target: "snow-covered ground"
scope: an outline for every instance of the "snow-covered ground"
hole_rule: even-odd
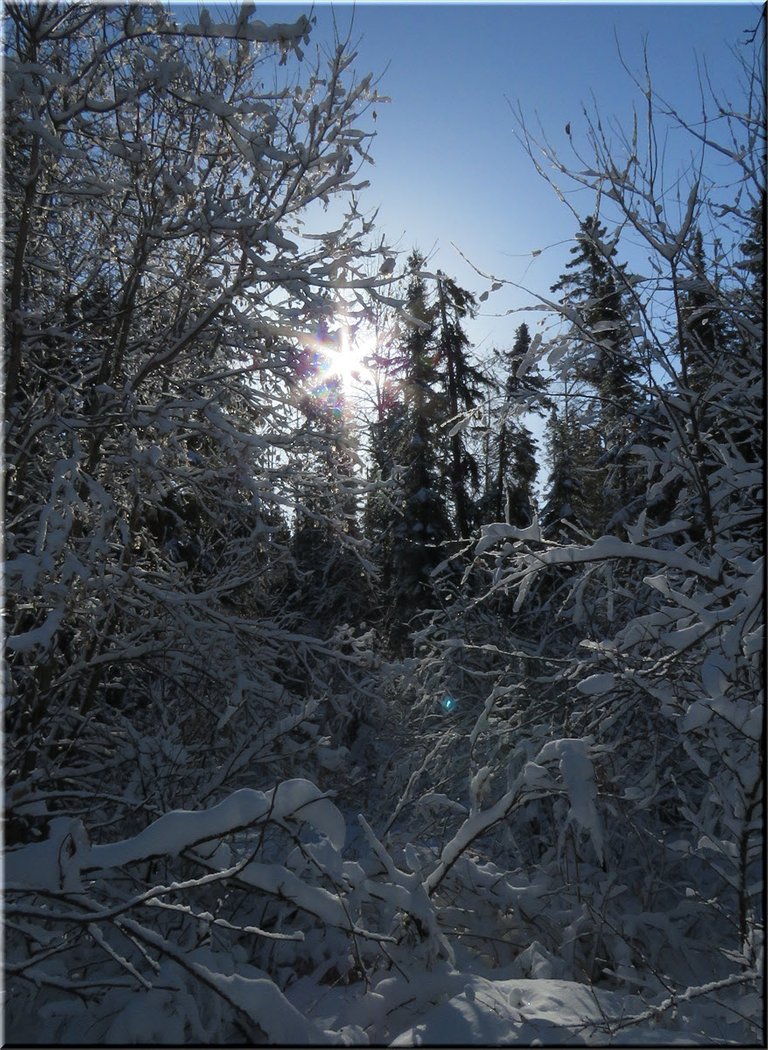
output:
[[[353,988],[339,989],[321,988],[309,981],[299,982],[289,998],[314,1017],[319,1027],[362,1045],[422,1046],[585,1045],[745,1045],[743,1029],[730,1011],[708,1005],[705,1009],[692,999],[659,1010],[650,1008],[641,998],[565,980],[448,972],[403,976],[388,976],[375,983],[366,995]],[[741,1008],[754,1011],[755,1019],[760,1014],[760,1004],[755,997],[741,1002]]]

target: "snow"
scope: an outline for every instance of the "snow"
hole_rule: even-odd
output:
[[[572,819],[589,833],[599,861],[603,864],[603,833],[602,826],[597,810],[597,790],[592,762],[589,756],[589,742],[582,739],[562,739],[547,743],[537,756],[537,763],[542,765],[554,758],[559,759],[559,770],[569,798],[570,806],[569,820]]]
[[[271,979],[265,974],[260,977],[245,977],[238,974],[227,975],[212,971],[197,962],[194,969],[208,983],[221,991],[228,1001],[238,1007],[266,1037],[268,1043],[280,1045],[323,1045],[332,1041],[290,1003]]]
[[[616,683],[616,676],[611,673],[598,673],[590,676],[577,683],[576,689],[584,695],[601,695],[613,689]]]
[[[63,609],[54,609],[47,616],[43,624],[36,628],[18,635],[11,635],[6,638],[6,646],[13,651],[18,652],[28,651],[38,648],[45,650],[50,647],[54,636],[63,618],[64,613]]]
[[[697,700],[690,704],[687,709],[684,717],[681,722],[681,729],[685,732],[689,732],[700,728],[705,725],[711,720],[713,713],[712,709],[706,701]]]
[[[531,525],[525,528],[519,528],[503,523],[496,523],[483,526],[481,532],[481,537],[475,548],[477,555],[483,554],[499,541],[512,539],[526,541],[541,541],[541,530],[538,522],[534,521]]]
[[[42,843],[34,843],[9,853],[6,862],[6,878],[9,883],[39,888],[57,888],[76,883],[81,872],[108,869],[160,857],[177,855],[186,850],[233,833],[251,828],[264,820],[305,822],[326,837],[336,851],[343,849],[346,833],[345,819],[330,799],[313,784],[305,779],[287,780],[268,793],[242,788],[208,810],[168,812],[131,838],[105,845],[88,845],[81,822],[60,818],[51,822],[49,839]],[[251,865],[243,876],[263,888],[278,884],[281,878],[290,879],[291,873],[281,868],[279,872],[270,872],[263,866]],[[339,922],[339,914],[334,910],[334,921]]]
[[[182,32],[189,36],[216,37],[262,43],[296,44],[308,35],[310,25],[308,19],[303,15],[294,23],[276,23],[268,25],[259,21],[248,22],[240,18],[236,24],[224,23],[212,23],[208,14],[203,7],[198,24],[187,24],[182,27]]]
[[[262,863],[254,861],[243,868],[238,877],[239,881],[246,883],[253,888],[289,901],[317,918],[328,927],[346,928],[348,921],[348,913],[338,896],[322,887],[312,885],[282,865]]]
[[[74,892],[82,889],[80,875],[89,855],[88,837],[82,822],[76,818],[58,817],[50,820],[48,837],[44,842],[30,844],[21,849],[5,852],[4,881],[7,887],[20,886],[52,891],[65,890]]]
[[[530,345],[526,353],[518,365],[514,375],[518,378],[523,378],[527,373],[540,355],[540,348],[542,341],[541,333],[536,333],[531,341]]]
[[[459,979],[464,987],[445,1001],[426,1011],[419,1020],[399,1033],[389,1045],[397,1047],[422,1046],[588,1045],[596,1041],[607,1042],[605,1034],[595,1040],[593,1033],[599,1026],[623,1019],[631,1007],[640,1009],[643,1004],[637,999],[563,980],[531,979],[491,980],[481,976],[465,975]],[[686,1033],[648,1024],[644,1029],[631,1031],[632,1045],[691,1045]],[[418,981],[411,994],[418,997]]]
[[[733,673],[732,662],[713,654],[703,661],[700,672],[703,686],[708,696],[716,699],[722,696],[728,690],[730,677]]]

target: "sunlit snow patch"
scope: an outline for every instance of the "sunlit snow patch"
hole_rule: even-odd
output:
[[[459,1046],[606,1045],[610,1038],[601,1026],[619,1022],[628,1010],[641,1010],[644,1004],[637,998],[568,981],[539,979],[493,980],[467,974],[457,978],[465,985],[462,991],[420,1013],[418,1020],[411,1024],[388,1044],[393,1047],[420,1046]],[[661,1024],[646,1023],[631,1029],[632,1044],[690,1045],[692,1041],[686,1029],[686,1022],[682,1019],[672,1030]],[[616,1046],[631,1033],[618,1031],[614,1037]],[[418,998],[418,981],[410,993]]]

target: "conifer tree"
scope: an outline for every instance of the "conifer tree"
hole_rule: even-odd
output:
[[[438,272],[437,293],[440,321],[440,346],[450,420],[454,421],[464,412],[471,410],[478,404],[482,386],[488,384],[488,379],[468,361],[469,341],[460,323],[467,316],[475,316],[475,298],[443,274]],[[455,525],[458,536],[467,538],[477,515],[469,488],[477,490],[479,483],[479,472],[477,460],[467,447],[462,430],[454,430],[449,439],[450,445],[446,464],[455,512]]]
[[[581,222],[576,244],[571,250],[573,257],[566,265],[567,272],[552,286],[552,291],[561,293],[563,306],[577,312],[578,321],[572,324],[568,337],[571,345],[567,378],[583,385],[577,411],[588,431],[586,446],[596,456],[587,468],[594,473],[587,487],[593,494],[592,525],[602,531],[609,530],[619,523],[636,493],[637,484],[630,476],[627,462],[629,437],[642,403],[636,382],[643,368],[633,345],[625,265],[617,262],[615,245],[606,241],[606,229],[594,215]],[[569,427],[573,426],[573,410],[569,412]],[[558,438],[552,434],[553,448],[557,446]],[[596,502],[596,490],[602,490]]]
[[[742,259],[736,265],[744,277],[740,298],[742,301],[745,317],[754,324],[762,326],[764,319],[766,276],[766,250],[765,246],[766,220],[766,197],[764,189],[750,209],[747,218],[748,233],[741,243]]]
[[[594,427],[590,427],[580,415],[576,401],[570,397],[566,386],[562,407],[553,409],[547,424],[546,442],[550,468],[550,477],[542,508],[540,519],[546,534],[559,540],[573,539],[577,536],[592,535],[599,529],[603,515],[602,473],[596,466],[600,451],[598,436]]]
[[[377,418],[372,425],[372,451],[377,476],[385,488],[369,502],[366,525],[378,557],[386,600],[390,640],[396,649],[403,650],[410,621],[433,597],[430,573],[445,556],[444,543],[454,536],[447,505],[448,495],[441,442],[449,404],[439,367],[440,351],[436,341],[436,307],[429,301],[425,282],[420,272],[425,259],[415,250],[408,260],[410,276],[405,301],[407,328],[393,354],[386,362],[387,373]]]
[[[727,335],[725,329],[726,319],[718,305],[719,294],[716,287],[712,282],[712,268],[706,257],[701,229],[697,229],[693,237],[690,252],[690,273],[679,296],[679,310],[682,323],[680,358],[682,386],[689,390],[697,401],[704,395],[716,372],[718,358],[726,349]]]
[[[523,412],[542,415],[551,404],[546,393],[547,384],[536,367],[526,361],[531,345],[531,336],[527,325],[523,322],[516,331],[512,350],[498,355],[500,370],[504,373],[503,401],[495,419],[490,419],[486,434],[486,460],[484,493],[481,506],[482,517],[485,522],[499,522],[506,519],[510,524],[522,527],[530,523],[534,504],[533,487],[538,471],[537,448],[532,432],[519,418]]]
[[[321,636],[327,636],[340,622],[351,622],[365,616],[368,610],[368,582],[355,550],[361,540],[358,513],[360,480],[355,471],[355,437],[351,427],[341,379],[330,372],[327,364],[321,364],[318,373],[316,352],[310,352],[310,386],[299,402],[309,431],[315,439],[318,451],[308,456],[299,480],[298,504],[292,545],[299,581],[299,607]]]
[[[580,318],[579,333],[575,336],[578,352],[575,356],[573,375],[587,383],[600,395],[594,407],[606,441],[613,431],[634,409],[637,399],[633,383],[640,372],[640,365],[633,353],[625,290],[622,280],[627,265],[615,262],[616,248],[605,242],[606,229],[595,216],[591,216],[581,222],[576,245],[571,250],[573,257],[565,266],[568,271],[550,288],[554,292],[562,292],[564,305],[578,308]]]

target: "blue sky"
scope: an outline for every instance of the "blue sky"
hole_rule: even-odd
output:
[[[642,94],[629,73],[643,79],[644,50],[655,89],[694,123],[701,115],[701,78],[706,75],[717,92],[737,103],[740,97],[737,45],[758,24],[760,5],[753,2],[699,2],[597,3],[257,3],[255,17],[266,22],[294,22],[302,13],[317,20],[306,58],[311,63],[317,46],[327,49],[334,39],[334,23],[343,37],[349,31],[357,51],[356,74],[378,77],[378,91],[392,100],[378,106],[371,152],[376,165],[363,169],[371,184],[361,197],[361,211],[378,211],[377,232],[407,256],[414,245],[429,256],[430,269],[440,268],[476,295],[489,288],[453,245],[479,269],[546,296],[569,259],[578,222],[534,168],[515,132],[519,130],[513,110],[519,107],[531,131],[542,130],[561,158],[578,167],[573,146],[587,157],[585,108],[598,111],[603,122],[630,129],[634,108],[644,108]],[[485,302],[465,329],[481,360],[492,348],[509,349],[521,320],[545,334],[549,319],[523,309],[536,300],[530,293],[505,285]],[[672,132],[665,143],[667,175],[679,170],[690,154],[690,138]],[[589,214],[595,202],[580,193],[580,214]],[[533,417],[528,422],[540,443],[543,422]],[[198,4],[187,5],[186,18],[195,18]],[[539,484],[547,478],[543,461]]]
[[[642,74],[644,45],[656,88],[694,120],[700,111],[699,70],[705,61],[711,81],[726,94],[737,95],[737,63],[730,50],[757,21],[760,7],[753,3],[699,3],[358,4],[259,4],[255,16],[265,21],[293,21],[304,12],[318,19],[313,41],[321,43],[332,38],[334,17],[342,33],[350,27],[358,45],[357,72],[380,75],[379,92],[392,98],[389,104],[377,106],[376,137],[371,148],[376,166],[366,168],[371,184],[362,201],[367,209],[379,208],[379,229],[405,253],[415,245],[463,285],[478,293],[487,286],[450,246],[454,243],[480,268],[546,293],[563,268],[575,229],[574,219],[537,173],[515,136],[516,122],[511,108],[519,104],[532,128],[540,122],[550,140],[568,158],[566,123],[570,123],[574,144],[583,143],[583,106],[595,101],[602,115],[626,126],[641,97],[621,63],[618,47],[631,70]],[[492,296],[471,328],[471,338],[486,347],[510,345],[515,328],[527,315],[503,315],[531,301],[522,293],[507,289]]]

